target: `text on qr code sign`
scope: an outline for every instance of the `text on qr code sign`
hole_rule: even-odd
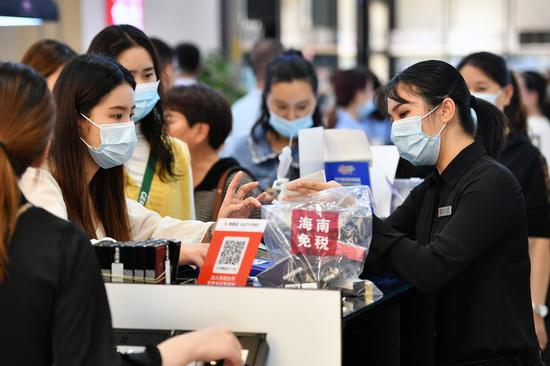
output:
[[[214,272],[218,273],[237,274],[241,264],[250,238],[244,237],[225,237],[221,246],[219,254],[214,267]]]

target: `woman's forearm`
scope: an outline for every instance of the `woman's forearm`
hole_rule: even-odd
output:
[[[550,239],[545,238],[529,237],[529,254],[531,262],[531,292],[532,302],[535,304],[545,304],[550,278]]]

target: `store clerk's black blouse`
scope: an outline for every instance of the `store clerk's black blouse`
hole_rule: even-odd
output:
[[[479,362],[510,357],[521,359],[522,365],[541,365],[540,354],[534,329],[530,295],[530,268],[525,205],[520,185],[508,170],[489,156],[480,142],[474,142],[460,153],[440,175],[436,171],[414,190],[402,205],[385,222],[375,217],[372,242],[366,265],[366,269],[392,271],[424,293],[432,296],[430,301],[432,321],[420,326],[435,326],[431,334],[435,339],[426,340],[419,337],[409,341],[421,351],[429,341],[435,345],[431,361],[427,358],[422,365],[435,364],[441,365]]]
[[[0,286],[0,365],[27,365],[38,366],[54,364],[58,366],[75,365],[161,365],[160,355],[156,347],[148,347],[146,353],[129,358],[118,355],[115,348],[109,307],[97,260],[89,241],[85,234],[66,221],[60,219],[39,208],[31,207],[20,215],[15,232],[8,249],[9,262],[6,280]]]

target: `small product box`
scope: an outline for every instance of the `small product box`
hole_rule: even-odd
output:
[[[150,241],[145,247],[145,283],[159,283],[163,282],[164,271],[166,252],[166,243],[162,241]]]
[[[300,161],[300,173],[302,178],[324,168],[327,182],[333,180],[345,186],[369,185],[371,184],[369,167],[372,161],[372,154],[368,138],[362,130],[344,129],[333,129],[325,130],[321,128],[301,129],[299,139]]]

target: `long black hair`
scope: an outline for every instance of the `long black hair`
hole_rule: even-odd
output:
[[[124,179],[123,166],[118,166],[108,169],[99,169],[89,184],[82,172],[86,155],[90,153],[80,139],[79,120],[83,119],[80,114],[89,115],[91,111],[106,96],[119,85],[127,84],[135,89],[135,80],[128,71],[109,57],[95,54],[87,54],[76,57],[65,66],[56,83],[53,92],[58,111],[49,156],[49,164],[52,174],[60,186],[67,209],[68,218],[94,238],[97,224],[101,223],[107,236],[123,241],[131,239],[124,189]]]
[[[483,72],[487,76],[502,88],[511,85],[513,89],[513,93],[509,105],[504,107],[504,112],[507,117],[511,127],[527,133],[527,118],[526,113],[522,105],[517,81],[514,75],[509,70],[506,62],[503,57],[489,52],[478,52],[465,56],[460,62],[456,68],[460,71],[464,66],[469,65],[475,67]]]
[[[154,70],[158,80],[160,81],[161,71],[159,58],[157,52],[152,43],[145,33],[133,26],[129,25],[113,25],[105,28],[94,37],[87,52],[90,53],[100,53],[111,57],[116,60],[125,51],[135,46],[143,47],[149,54],[153,60]],[[151,112],[140,121],[140,128],[151,148],[151,153],[160,164],[159,174],[161,179],[165,181],[169,179],[177,176],[174,167],[174,154],[170,143],[166,136],[166,124],[164,119],[162,107],[159,101]],[[159,84],[158,90],[162,100],[162,85]]]
[[[481,140],[490,156],[498,159],[504,143],[504,124],[507,117],[492,104],[471,95],[463,78],[453,66],[445,62],[437,60],[418,62],[392,78],[387,84],[378,90],[375,99],[378,109],[382,112],[388,114],[387,99],[391,99],[401,103],[409,102],[397,93],[398,84],[407,89],[410,93],[420,96],[428,106],[428,110],[434,108],[446,98],[451,98],[456,106],[460,124],[465,131],[476,139]],[[477,118],[477,125],[474,121],[471,112],[471,107],[475,111]]]
[[[276,57],[267,64],[265,75],[265,84],[262,98],[261,113],[259,118],[254,125],[252,129],[252,136],[254,140],[257,140],[255,132],[256,128],[261,128],[265,131],[271,130],[275,132],[269,123],[270,115],[266,100],[271,90],[272,85],[281,82],[290,82],[298,80],[302,80],[307,81],[311,86],[313,92],[316,96],[318,88],[318,78],[313,64],[304,58],[300,52],[295,50],[290,50]],[[322,117],[318,101],[312,116],[314,126],[323,126]]]
[[[550,120],[550,105],[546,102],[547,94],[547,80],[544,76],[537,72],[533,71],[526,71],[520,74],[524,80],[525,88],[530,91],[537,93],[537,104],[541,112],[545,116]]]

